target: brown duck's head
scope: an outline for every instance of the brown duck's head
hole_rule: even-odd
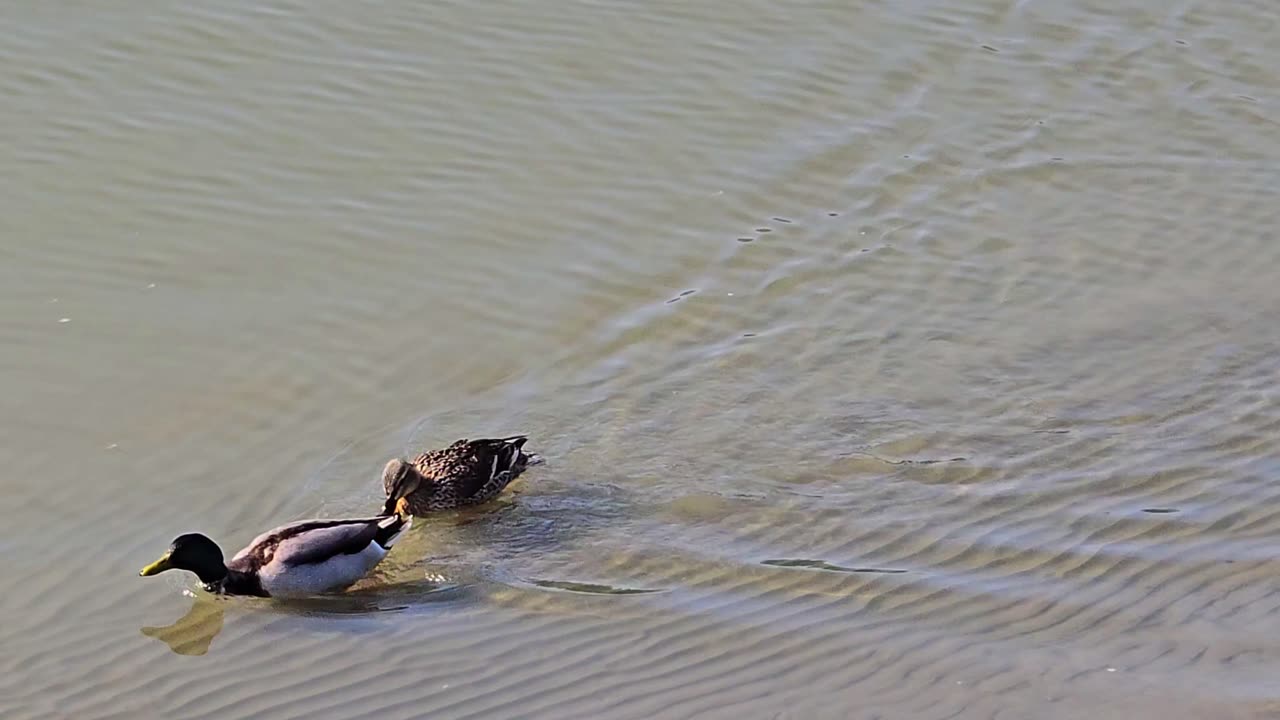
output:
[[[384,505],[383,514],[388,515],[395,513],[405,514],[406,510],[402,499],[418,490],[422,480],[421,476],[411,464],[399,457],[388,462],[384,468],[382,479],[387,500]]]

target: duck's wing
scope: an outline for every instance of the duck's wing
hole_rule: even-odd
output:
[[[260,534],[242,549],[227,563],[228,567],[233,567],[249,565],[255,567],[259,566],[269,560],[281,540],[291,534],[309,529],[325,522],[316,520],[302,520],[286,524]]]
[[[465,464],[468,453],[469,440],[464,439],[457,441],[446,448],[427,451],[415,457],[412,461],[412,465],[425,480],[437,480],[450,477],[459,467]]]
[[[337,520],[308,520],[289,524],[263,534],[234,557],[228,566],[250,566],[256,569],[273,562],[293,566],[317,563],[339,555],[360,553],[379,537],[379,523],[388,518],[360,518]]]
[[[506,472],[518,472],[523,469],[529,458],[521,449],[528,437],[522,435],[496,439],[490,438],[471,440],[459,440],[444,450],[423,454],[414,462],[424,477],[451,481],[456,485],[460,497],[465,498],[473,496],[500,474]]]

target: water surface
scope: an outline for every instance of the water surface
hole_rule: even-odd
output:
[[[1280,28],[1270,3],[1156,2],[560,3],[238,2],[166,7],[24,4],[0,20],[0,398],[0,567],[0,714],[7,718],[1079,718],[1263,718],[1280,716],[1280,596],[1277,591],[1280,246],[1275,237],[1280,169]],[[379,504],[377,475],[385,459],[468,436],[518,432],[549,459],[492,505],[419,523],[375,575],[347,597],[290,605],[189,596],[190,579],[135,576],[177,533],[201,529],[233,550],[267,527],[314,514],[364,514]]]

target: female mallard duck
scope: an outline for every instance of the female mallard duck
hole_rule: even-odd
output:
[[[140,571],[141,576],[147,577],[172,569],[186,570],[196,574],[207,591],[221,594],[266,597],[299,597],[345,589],[366,575],[381,561],[398,538],[411,524],[410,516],[395,516],[352,519],[313,519],[291,523],[261,534],[227,563],[219,546],[203,534],[193,533],[178,536],[161,557]]]
[[[422,516],[431,512],[482,503],[495,497],[528,466],[540,463],[542,457],[522,451],[527,436],[514,436],[500,439],[459,440],[447,448],[423,453],[411,462],[398,458],[389,461],[383,470],[383,482],[386,500],[383,512]]]

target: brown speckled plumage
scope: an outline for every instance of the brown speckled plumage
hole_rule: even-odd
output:
[[[495,497],[529,466],[541,461],[540,457],[521,450],[528,437],[514,436],[500,439],[459,440],[446,448],[421,454],[409,462],[399,458],[389,461],[384,469],[383,482],[387,499],[384,510],[388,513],[400,511],[419,516],[432,512],[482,503]]]

